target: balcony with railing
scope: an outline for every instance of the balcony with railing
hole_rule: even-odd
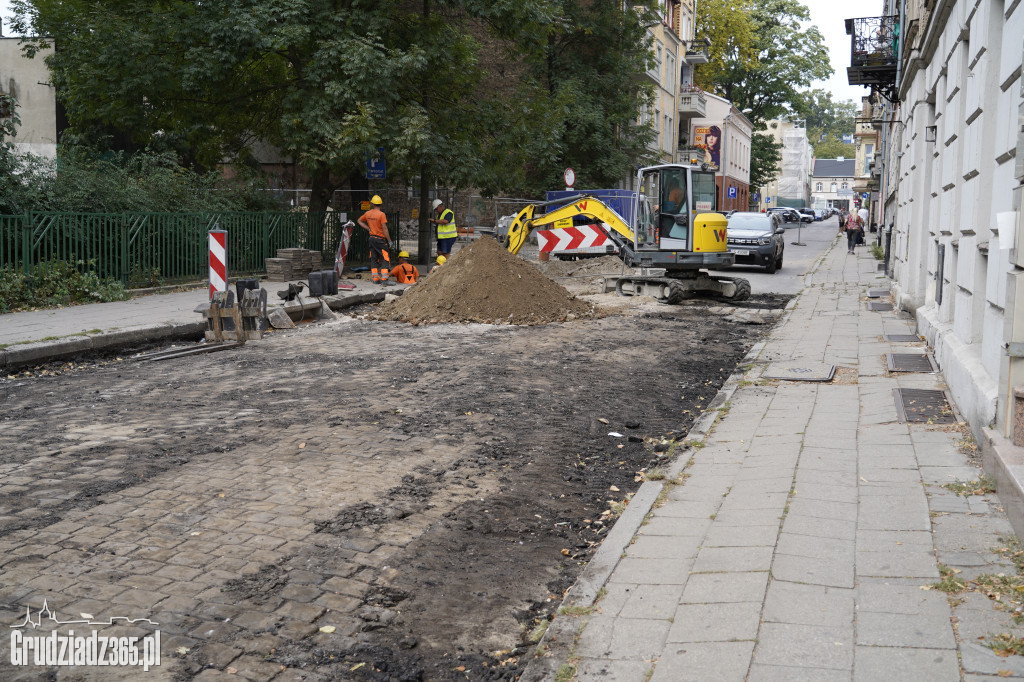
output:
[[[699,88],[691,84],[680,84],[679,109],[680,115],[684,117],[702,117],[706,116],[707,106],[706,98],[703,91]]]
[[[849,84],[868,86],[892,102],[896,96],[896,86],[900,28],[898,15],[845,19],[846,33],[851,36],[851,61],[847,71]]]
[[[686,50],[684,61],[691,65],[704,64],[709,63],[710,40],[706,38],[705,39],[685,42]]]

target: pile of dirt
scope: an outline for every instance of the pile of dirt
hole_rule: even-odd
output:
[[[523,260],[509,253],[493,238],[481,237],[455,255],[442,267],[436,268],[416,285],[408,288],[400,298],[385,304],[371,317],[378,320],[401,321],[416,324],[457,322],[506,323],[525,325],[543,324],[593,316],[595,312],[592,304],[577,299],[566,290]]]

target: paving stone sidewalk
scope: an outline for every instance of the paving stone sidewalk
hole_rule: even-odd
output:
[[[913,320],[893,312],[868,311],[866,293],[889,285],[868,252],[850,255],[834,244],[809,276],[804,291],[771,335],[704,440],[682,455],[680,485],[665,483],[659,500],[626,546],[601,548],[620,553],[608,580],[592,599],[578,598],[557,617],[525,679],[564,679],[575,668],[575,679],[666,682],[722,680],[917,680],[933,682],[1024,677],[1024,657],[999,657],[985,644],[997,633],[1023,634],[1009,613],[978,589],[951,596],[932,587],[947,569],[964,581],[986,574],[1017,574],[1006,553],[994,552],[1013,535],[995,494],[960,496],[942,485],[978,479],[983,470],[961,449],[961,431],[936,425],[899,423],[893,388],[943,389],[942,374],[889,373],[885,352],[924,352],[924,343],[890,343],[885,334],[914,334]],[[760,376],[773,360],[835,364],[837,376],[828,383],[766,380]]]
[[[98,352],[109,352],[122,348],[157,342],[170,343],[178,339],[201,339],[206,323],[194,309],[209,300],[206,288],[143,295],[126,301],[87,304],[61,308],[0,314],[0,371]],[[384,288],[367,280],[345,280],[356,287],[323,299],[334,309],[405,289],[405,284]],[[287,288],[288,282],[260,281],[261,288],[267,290],[270,308],[282,302],[276,293]],[[306,292],[303,301],[316,303]]]

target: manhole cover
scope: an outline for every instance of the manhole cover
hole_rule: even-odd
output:
[[[893,389],[894,397],[900,423],[923,423],[942,424],[955,423],[955,418],[944,391],[923,389]]]
[[[886,356],[888,368],[890,372],[908,372],[931,373],[937,371],[930,355],[926,354],[913,353],[909,354],[897,353],[888,353]]]
[[[776,379],[792,381],[805,381],[824,382],[831,381],[835,374],[835,366],[825,363],[802,361],[788,361],[770,363],[762,377],[768,379]]]
[[[868,302],[868,309],[874,311],[893,311],[893,304],[884,302]]]
[[[912,334],[889,334],[884,337],[886,341],[893,342],[919,342],[922,340],[919,336]]]
[[[891,293],[887,290],[869,290],[867,294],[868,298],[877,298],[887,296]]]

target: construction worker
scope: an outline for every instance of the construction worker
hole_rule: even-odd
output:
[[[409,284],[416,283],[419,278],[419,274],[418,270],[415,266],[408,263],[409,253],[403,250],[398,253],[398,260],[399,264],[391,271],[398,283]]]
[[[435,262],[437,264],[429,271],[431,272],[444,265],[447,259],[443,256],[438,256]]]
[[[383,284],[388,283],[390,264],[390,237],[387,225],[387,219],[381,208],[383,202],[379,195],[374,195],[371,199],[371,209],[362,215],[357,221],[360,226],[369,231],[370,260],[371,274],[373,282]]]
[[[437,225],[437,253],[446,257],[450,257],[453,245],[457,238],[458,234],[453,211],[450,209],[445,209],[442,199],[435,199],[432,203],[432,208],[435,214],[436,218],[431,218],[429,222]]]

